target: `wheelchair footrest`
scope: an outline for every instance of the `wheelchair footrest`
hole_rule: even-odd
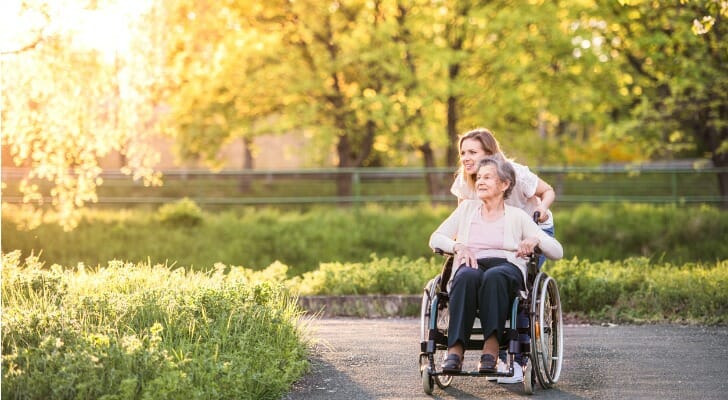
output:
[[[433,376],[443,375],[454,376],[464,376],[487,377],[513,377],[513,372],[505,373],[494,373],[482,374],[477,370],[464,370],[460,372],[456,373],[452,373],[450,372],[446,373],[440,370],[439,371],[435,371],[430,374]]]

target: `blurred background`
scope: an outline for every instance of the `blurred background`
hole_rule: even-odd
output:
[[[0,112],[2,196],[2,398],[282,398],[309,368],[308,337],[298,331],[309,328],[294,300],[300,296],[417,294],[441,270],[442,260],[428,247],[427,238],[457,204],[449,189],[459,163],[457,138],[478,126],[493,130],[507,156],[529,167],[557,190],[554,214],[556,237],[564,245],[565,258],[545,265],[558,283],[565,312],[593,321],[725,325],[728,320],[728,93],[728,0],[215,0],[0,0]],[[419,300],[407,315],[419,312]]]
[[[455,202],[448,190],[458,163],[457,136],[478,126],[493,130],[507,155],[530,167],[557,189],[557,207],[586,202],[625,201],[728,206],[728,43],[725,39],[728,5],[718,0],[661,2],[597,0],[559,1],[358,0],[348,1],[279,0],[225,0],[211,3],[191,0],[7,0],[0,5],[1,118],[3,202],[23,205],[34,212],[55,214],[68,230],[78,223],[79,209],[92,205],[157,205],[186,197],[207,208],[233,205],[386,202]]]

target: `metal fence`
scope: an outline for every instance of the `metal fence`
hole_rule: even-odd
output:
[[[98,205],[126,206],[167,203],[186,197],[203,206],[220,207],[239,205],[279,205],[393,203],[454,203],[454,198],[448,191],[455,172],[450,168],[352,168],[348,169],[263,170],[226,170],[215,172],[204,170],[178,170],[162,171],[164,184],[157,187],[147,187],[123,174],[110,172],[102,175],[103,183],[98,189]],[[704,168],[643,166],[639,167],[614,166],[610,167],[542,167],[531,169],[556,189],[559,207],[583,203],[623,202],[725,205],[728,201],[719,191],[718,174],[728,172],[728,168]],[[20,179],[28,172],[22,169],[2,168],[3,189],[2,198],[4,202],[17,203],[23,200],[18,188]],[[341,185],[347,186],[346,195],[341,195]]]

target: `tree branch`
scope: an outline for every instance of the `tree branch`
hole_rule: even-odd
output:
[[[16,49],[8,50],[0,50],[0,55],[17,54],[31,50],[38,46],[43,40],[43,35],[39,33],[35,40],[23,46]]]

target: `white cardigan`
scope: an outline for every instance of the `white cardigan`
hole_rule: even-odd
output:
[[[563,249],[560,243],[540,229],[528,214],[521,209],[507,205],[505,205],[504,248],[508,253],[507,260],[515,265],[520,269],[525,281],[527,272],[527,259],[515,257],[519,244],[524,238],[535,237],[539,239],[539,247],[544,255],[549,259],[556,260],[563,257]],[[463,200],[460,204],[451,214],[435,231],[430,238],[429,244],[432,249],[440,249],[446,252],[452,253],[456,242],[467,246],[472,222],[475,217],[479,215],[478,210],[482,202],[478,200]],[[454,265],[450,280],[454,277],[459,265]]]

